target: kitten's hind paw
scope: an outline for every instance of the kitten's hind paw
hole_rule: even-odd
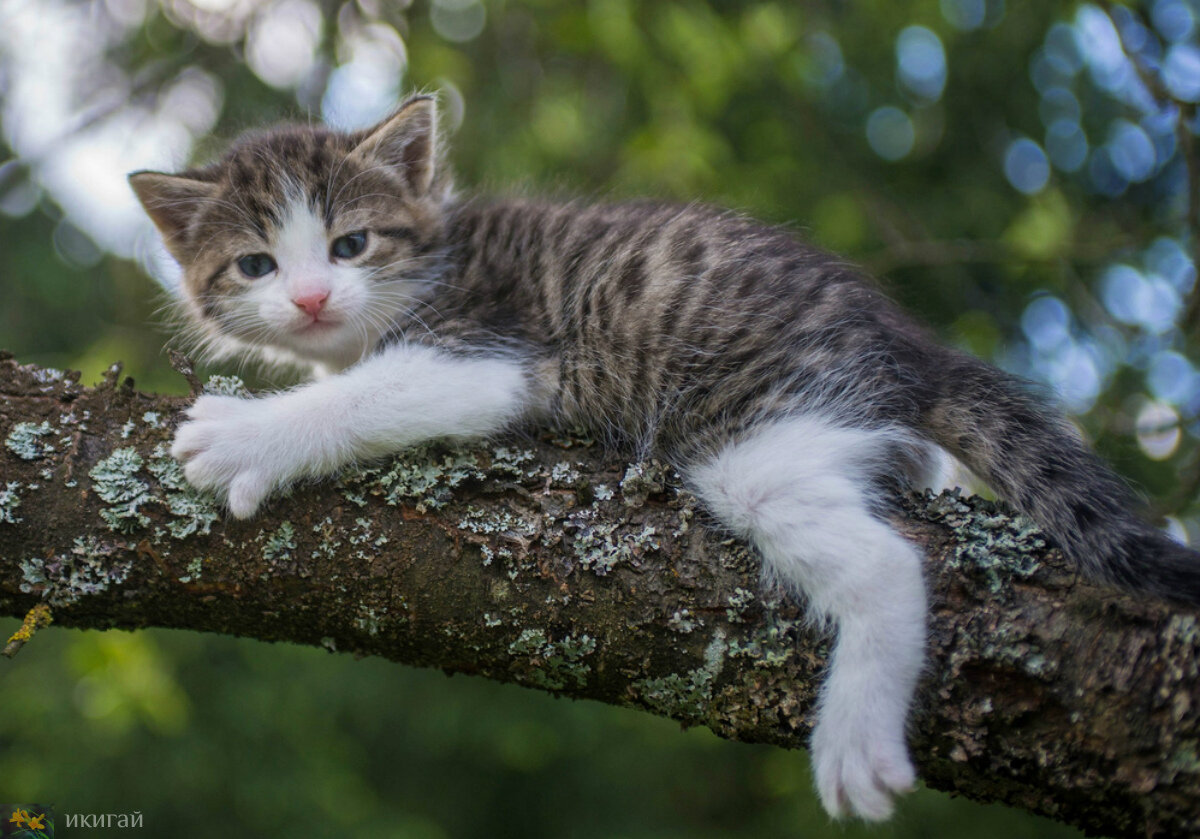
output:
[[[884,821],[892,815],[895,796],[912,790],[917,778],[904,744],[891,738],[873,736],[865,731],[838,732],[846,736],[834,740],[819,724],[813,738],[812,759],[818,791],[824,809],[833,817],[854,816],[869,821]]]

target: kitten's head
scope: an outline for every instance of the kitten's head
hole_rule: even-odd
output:
[[[427,291],[450,187],[439,166],[434,102],[424,95],[408,100],[393,116],[370,130],[344,134],[321,127],[287,126],[239,138],[218,162],[176,175],[142,171],[130,175],[130,184],[184,272],[183,301],[188,319],[207,348],[219,354],[253,347],[271,355],[342,367],[356,360]]]

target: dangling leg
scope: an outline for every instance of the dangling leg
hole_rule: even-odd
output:
[[[871,513],[872,477],[881,474],[904,440],[903,433],[844,428],[816,416],[803,416],[770,424],[725,447],[717,456],[687,471],[688,477],[713,513],[732,529],[748,538],[763,555],[764,575],[805,596],[813,614],[836,624],[837,635],[810,748],[821,802],[831,815],[854,814],[867,819],[884,819],[891,814],[893,796],[912,787],[915,777],[905,743],[905,720],[923,660],[926,605],[920,558],[911,545]]]

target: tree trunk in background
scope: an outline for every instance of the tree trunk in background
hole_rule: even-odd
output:
[[[545,436],[465,449],[433,447],[277,498],[253,522],[224,521],[210,500],[187,487],[165,449],[186,399],[137,393],[115,366],[100,386],[88,389],[58,371],[20,365],[6,357],[0,366],[0,613],[20,617],[44,603],[58,625],[92,628],[173,627],[296,642],[500,680],[649,711],[740,740],[804,748],[829,640],[804,625],[800,609],[757,586],[758,560],[739,543],[722,537],[668,471],[653,463],[628,466],[575,435]],[[1082,582],[1030,525],[979,499],[946,495],[898,500],[895,522],[925,552],[932,603],[930,657],[909,739],[922,776],[930,787],[1030,809],[1097,834],[1128,837],[1193,835],[1200,831],[1200,631],[1195,613]]]

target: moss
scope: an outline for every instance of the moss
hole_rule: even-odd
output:
[[[53,429],[47,421],[39,424],[28,422],[17,423],[6,438],[5,446],[18,457],[24,460],[30,461],[39,459],[55,451],[53,444],[44,439],[54,433]]]
[[[0,490],[0,524],[7,523],[14,525],[23,520],[15,515],[16,509],[20,506],[21,502],[18,492],[22,485],[18,482],[7,482],[4,488]]]
[[[596,650],[596,641],[586,634],[577,637],[568,635],[557,641],[551,640],[543,629],[527,629],[509,646],[508,651],[515,659],[511,668],[514,674],[523,682],[550,690],[560,690],[570,687],[578,689],[585,686],[592,667],[583,660]]]
[[[169,455],[166,444],[159,444],[154,450],[147,468],[155,477],[164,493],[164,503],[174,518],[168,525],[168,530],[173,538],[181,540],[195,534],[209,535],[212,525],[221,517],[214,495],[196,489],[186,481],[181,465]]]
[[[148,484],[136,477],[143,464],[141,456],[133,448],[120,448],[100,462],[89,472],[95,492],[109,506],[101,512],[101,516],[113,531],[127,533],[148,525],[151,521],[139,510],[143,505],[154,500]]]
[[[101,592],[126,580],[132,567],[132,561],[116,559],[125,547],[121,544],[103,542],[93,537],[75,538],[72,548],[65,552],[56,554],[49,559],[31,558],[20,563],[23,581],[20,586],[21,592],[30,593],[40,590],[44,600],[53,606],[67,605],[89,595]]]
[[[2,652],[6,656],[11,658],[18,650],[31,640],[38,631],[50,625],[53,621],[53,616],[47,604],[42,603],[36,605],[28,611],[19,629],[9,637]]]
[[[721,671],[727,646],[724,631],[718,628],[705,651],[703,666],[681,674],[675,673],[665,676],[634,681],[631,686],[638,700],[652,710],[684,722],[699,723],[706,718],[713,695],[715,682]]]
[[[211,375],[204,385],[205,394],[235,396],[249,396],[249,391],[243,380],[233,375]]]

